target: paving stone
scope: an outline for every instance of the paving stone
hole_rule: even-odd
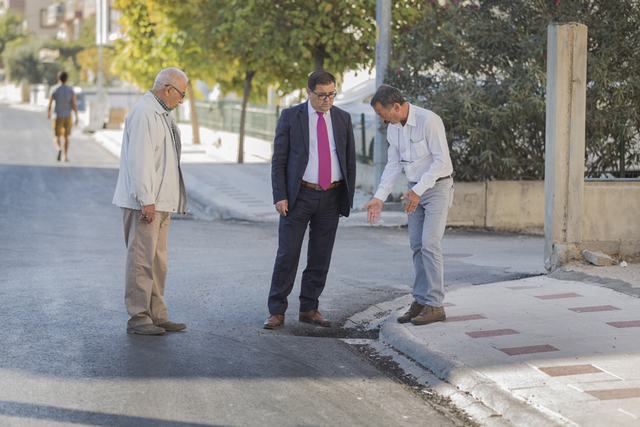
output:
[[[598,373],[603,371],[589,364],[584,364],[582,365],[567,365],[557,366],[539,367],[540,370],[550,376],[554,377],[558,376],[575,375],[591,373]]]
[[[547,344],[537,345],[517,347],[505,348],[500,348],[499,350],[511,356],[523,355],[537,353],[549,352],[554,351],[558,351],[557,348]]]
[[[640,388],[616,388],[618,389],[594,390],[586,390],[585,392],[601,400],[627,399],[632,398],[640,398]]]
[[[620,310],[620,309],[614,306],[608,305],[602,305],[600,306],[595,306],[579,307],[569,308],[569,310],[579,313],[589,313],[594,312],[611,311]]]
[[[534,296],[537,298],[543,300],[563,299],[567,298],[571,298],[582,297],[582,295],[572,292],[567,293],[551,294],[546,295],[542,295]]]

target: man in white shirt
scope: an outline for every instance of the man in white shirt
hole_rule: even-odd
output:
[[[381,119],[387,122],[388,160],[375,195],[366,205],[369,223],[375,223],[379,217],[385,201],[392,190],[397,179],[403,171],[409,182],[409,188],[403,195],[404,209],[408,214],[408,228],[415,272],[413,291],[414,301],[406,313],[397,319],[400,323],[411,322],[417,326],[445,320],[446,316],[443,306],[444,292],[444,281],[442,241],[446,225],[448,211],[453,195],[452,166],[443,123],[440,117],[431,111],[410,104],[397,88],[381,84],[371,101],[372,106]]]

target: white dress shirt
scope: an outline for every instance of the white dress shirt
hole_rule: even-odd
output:
[[[451,175],[453,170],[446,138],[444,124],[438,115],[429,110],[409,104],[409,111],[407,120],[404,126],[400,123],[387,125],[388,160],[382,175],[380,183],[374,197],[384,201],[391,192],[397,179],[403,170],[409,182],[417,182],[411,189],[419,196],[434,186],[437,179]]]
[[[318,115],[312,106],[310,102],[307,102],[309,123],[309,157],[306,169],[302,179],[307,182],[315,184],[319,184],[318,161],[317,129]],[[343,179],[339,164],[333,132],[330,111],[323,114],[327,128],[331,158],[331,182],[339,181]]]

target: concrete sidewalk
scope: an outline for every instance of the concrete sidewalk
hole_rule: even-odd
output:
[[[406,296],[368,311],[368,316],[356,316],[350,320],[356,324],[374,320],[368,327],[380,327],[380,341],[407,356],[462,392],[467,393],[493,411],[493,416],[473,414],[482,424],[530,426],[536,425],[625,426],[640,426],[640,328],[640,300],[636,296],[640,287],[640,265],[608,267],[602,274],[590,267],[575,266],[557,273],[562,279],[553,276],[539,276],[516,281],[457,288],[446,295],[447,321],[425,326],[397,323],[395,319],[407,309],[412,297]]]
[[[270,159],[271,155],[271,142],[248,137],[245,142],[245,151],[246,163],[241,165],[235,164],[237,153],[237,134],[215,131],[205,128],[201,129],[201,145],[192,145],[192,136],[190,124],[179,124],[183,140],[182,155],[183,172],[191,209],[199,216],[208,219],[227,219],[257,222],[277,222],[279,218],[272,200]],[[354,209],[348,218],[341,218],[341,225],[346,226],[369,226],[366,220],[366,212],[361,209],[371,196],[357,189],[354,200]],[[119,158],[122,138],[122,130],[100,130],[94,134],[95,140],[111,153]],[[381,221],[376,226],[400,226],[406,224],[406,215],[402,212],[388,210],[383,212]]]

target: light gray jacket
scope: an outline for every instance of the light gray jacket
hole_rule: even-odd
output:
[[[113,202],[116,206],[133,209],[140,209],[145,205],[154,204],[157,211],[185,213],[186,209],[186,194],[180,168],[180,157],[181,147],[179,131],[171,114],[166,111],[151,92],[147,92],[136,103],[126,118],[121,149],[120,166]]]

